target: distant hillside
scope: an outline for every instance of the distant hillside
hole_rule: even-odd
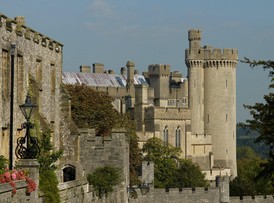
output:
[[[237,147],[241,147],[248,146],[252,148],[257,154],[263,158],[267,157],[266,156],[268,147],[266,146],[262,143],[255,143],[255,139],[260,135],[258,133],[254,131],[250,131],[247,129],[245,129],[237,125]]]

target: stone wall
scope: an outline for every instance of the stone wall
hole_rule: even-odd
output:
[[[27,92],[29,91],[32,97],[32,103],[37,104],[37,108],[32,119],[39,120],[45,124],[40,126],[44,131],[51,129],[54,147],[58,148],[59,146],[59,101],[60,85],[62,81],[62,71],[63,45],[55,40],[26,26],[23,17],[11,19],[0,13],[0,65],[1,69],[0,74],[0,90],[1,94],[0,101],[0,133],[4,135],[0,139],[0,154],[8,158],[8,137],[10,133],[8,128],[10,125],[10,104],[11,76],[10,72],[11,66],[11,44],[15,44],[14,63],[14,108],[13,130],[14,137],[13,144],[15,149],[17,138],[25,134],[25,130],[22,129],[21,125],[25,120],[17,105],[24,103]]]
[[[222,201],[220,198],[219,188],[211,188],[207,190],[203,188],[183,188],[182,190],[176,189],[171,189],[167,190],[163,189],[152,189],[145,195],[141,195],[140,189],[135,189],[139,197],[135,199],[131,198],[130,197],[129,202],[134,203],[159,203],[157,202],[166,203],[203,203],[226,203],[224,202],[231,203],[273,203],[274,199],[272,195],[264,196],[257,196],[253,197],[249,196],[239,197],[229,197],[227,201]]]
[[[118,195],[115,197],[119,198],[119,202],[124,202],[127,198],[126,193],[126,189],[129,184],[129,143],[124,131],[120,129],[114,129],[110,136],[103,137],[95,136],[95,131],[90,129],[80,129],[80,162],[83,168],[83,172],[87,175],[93,172],[96,168],[108,165],[117,167],[121,168],[122,172],[122,177],[123,181],[122,182],[115,192]]]
[[[87,203],[92,201],[93,200],[94,200],[92,191],[90,191],[88,182],[85,180],[77,180],[75,181],[71,181],[63,183],[60,183],[58,186],[62,202],[69,203]]]
[[[167,190],[163,189],[151,189],[146,195],[142,195],[138,189],[135,191],[139,194],[137,199],[130,199],[130,202],[137,203],[155,203],[159,202],[164,203],[182,203],[180,202],[188,203],[205,202],[216,203],[220,202],[219,199],[219,190],[218,188],[214,188],[207,190],[203,188],[183,188],[182,190],[176,189],[171,189]]]
[[[0,186],[0,202],[3,203],[25,202],[34,203],[42,203],[43,201],[42,197],[36,197],[32,192],[30,195],[26,195],[27,185],[25,181],[17,181],[15,182],[16,190],[16,194],[12,195],[12,191],[13,189],[9,183],[1,183]]]
[[[274,201],[274,196],[268,195],[266,196],[257,196],[253,197],[249,196],[237,197],[230,197],[230,199],[229,203],[273,203]]]

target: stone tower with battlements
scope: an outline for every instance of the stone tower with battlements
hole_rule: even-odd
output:
[[[214,156],[214,163],[213,167],[226,168],[230,168],[232,177],[237,176],[236,163],[236,69],[238,58],[238,49],[217,49],[207,46],[201,47],[201,30],[189,30],[188,35],[189,47],[185,52],[185,61],[188,68],[189,92],[189,104],[191,112],[191,134],[197,135],[202,134],[207,135],[211,135],[212,139],[212,152]]]

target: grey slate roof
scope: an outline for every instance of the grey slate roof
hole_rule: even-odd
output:
[[[89,86],[116,87],[125,87],[127,78],[125,75],[111,74],[91,73],[87,73],[63,72],[62,75],[62,80],[64,84],[73,84],[71,85],[77,84],[82,85],[80,84],[85,84]],[[147,84],[147,82],[143,75],[135,74],[134,77],[134,84]]]

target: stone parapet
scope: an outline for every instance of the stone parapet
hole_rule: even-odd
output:
[[[41,45],[57,52],[62,52],[62,49],[63,45],[59,42],[48,37],[28,27],[23,23],[22,22],[17,20],[17,16],[14,20],[9,18],[6,16],[0,13],[0,27],[5,27],[7,31],[12,32],[14,32],[17,36],[21,36],[26,38],[27,40],[31,40],[38,44],[42,44]]]

